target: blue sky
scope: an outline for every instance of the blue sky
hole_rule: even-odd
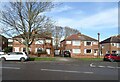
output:
[[[56,25],[62,26],[65,27],[63,26],[68,26],[72,28],[78,29],[81,33],[92,37],[97,39],[97,33],[99,32],[101,35],[100,39],[103,40],[111,36],[119,34],[118,33],[118,2],[62,2],[62,4],[57,7],[53,8],[51,12],[47,13],[46,14],[52,18],[52,19],[56,21]]]
[[[96,39],[97,39],[97,35],[98,31],[101,35],[100,36],[100,40],[103,40],[111,36],[119,34],[118,33],[118,2],[76,2],[72,1],[74,2],[59,2],[62,3],[51,10],[53,11],[49,12],[46,12],[45,14],[50,17],[55,21],[56,21],[56,25],[63,26],[63,27],[68,26],[72,28],[78,29],[81,33],[92,37]]]

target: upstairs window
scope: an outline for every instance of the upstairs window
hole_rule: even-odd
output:
[[[88,41],[86,41],[84,45],[87,46],[92,46],[92,42]]]
[[[116,43],[111,43],[112,46],[116,46]]]
[[[44,44],[44,40],[38,40],[34,43],[37,44]]]
[[[75,46],[80,46],[80,41],[72,41],[72,45]]]
[[[119,48],[120,47],[120,43],[117,43],[117,47]]]
[[[71,41],[66,41],[66,44],[71,44]]]
[[[47,43],[51,43],[51,40],[47,39],[46,42]]]
[[[91,46],[91,42],[86,42],[87,47],[88,46]]]

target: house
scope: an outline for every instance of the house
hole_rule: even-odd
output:
[[[101,54],[104,55],[108,53],[120,53],[120,35],[116,35],[118,36],[112,36],[100,42],[101,46]]]
[[[30,54],[33,55],[37,55],[38,53],[38,52],[42,54],[42,56],[53,56],[53,52],[54,54],[53,49],[54,51],[52,43],[52,38],[48,36],[46,36],[43,34],[38,34],[36,38],[35,38],[33,43],[31,45],[29,49],[30,50]],[[16,38],[20,40],[21,42],[25,42],[24,41],[21,37],[20,35],[13,37],[13,51],[16,52],[22,51],[20,52],[26,51],[26,49],[25,45],[24,45],[16,40]]]
[[[69,36],[62,41],[61,42],[60,47],[61,45],[61,55],[65,49],[66,50],[70,51],[71,55],[71,57],[78,58],[84,58],[85,57],[89,58],[93,57],[97,57],[98,53],[98,40],[95,39],[80,33],[76,34],[73,34]]]
[[[13,45],[13,39],[12,38],[8,38],[8,47],[12,47]]]
[[[8,47],[8,39],[5,37],[1,35],[0,36],[0,51],[4,51],[5,48]]]

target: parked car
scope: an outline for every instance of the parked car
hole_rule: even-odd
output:
[[[113,62],[116,61],[120,61],[120,54],[107,54],[105,55],[103,60],[105,61],[109,61]]]
[[[69,51],[64,51],[63,54],[64,57],[71,57],[71,55]]]
[[[0,55],[6,54],[5,53],[0,51]]]
[[[28,60],[29,56],[28,58],[27,54],[24,53],[26,52],[12,52],[7,54],[1,55],[0,54],[0,59],[1,61],[10,60],[19,60],[23,62],[26,60]]]

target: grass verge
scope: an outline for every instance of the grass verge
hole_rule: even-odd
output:
[[[102,61],[104,59],[102,58],[77,58],[80,60],[91,61]]]
[[[55,58],[49,57],[44,58],[38,57],[32,57],[28,60],[33,61],[55,61]]]

